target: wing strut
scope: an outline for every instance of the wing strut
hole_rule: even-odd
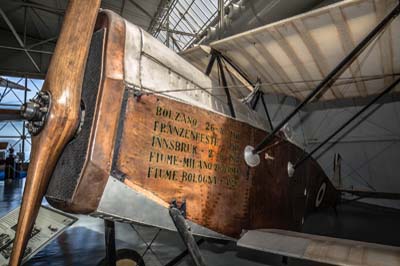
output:
[[[211,57],[207,66],[205,73],[205,75],[209,76],[211,72],[214,65],[216,59],[220,74],[220,79],[225,92],[227,97],[227,103],[230,110],[231,116],[235,118],[236,117],[231,97],[226,79],[225,74],[223,67],[221,58],[221,54],[219,52],[212,50],[211,53]]]
[[[185,201],[178,209],[178,207],[175,201],[173,201],[169,210],[169,213],[176,227],[176,228],[185,244],[186,247],[192,258],[195,265],[198,266],[204,266],[206,265],[198,246],[194,238],[190,228],[187,224],[185,219],[186,211],[186,205]]]
[[[217,57],[217,62],[220,72],[220,74],[221,82],[227,97],[228,106],[232,117],[236,117],[232,101],[231,97],[227,83],[221,59],[218,55]]]
[[[211,72],[213,66],[215,62],[216,56],[216,54],[215,53],[211,53],[211,57],[207,66],[205,73],[205,75],[209,76]]]
[[[269,125],[272,131],[273,129],[274,131],[274,126],[273,126],[271,118],[267,107],[265,101],[264,97],[264,93],[261,93],[260,97],[261,97],[262,104],[268,120]]]
[[[277,132],[281,130],[288,121],[293,117],[309,102],[315,97],[320,94],[325,92],[333,83],[348,67],[365,49],[393,20],[397,17],[400,11],[400,1],[395,8],[362,40],[331,72],[326,76],[306,98],[284,119],[277,125],[273,131],[264,138],[262,142],[255,147],[252,152],[255,155],[261,153],[267,146]]]

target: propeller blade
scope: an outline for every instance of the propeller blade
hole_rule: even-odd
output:
[[[49,178],[60,154],[66,144],[73,136],[77,127],[79,118],[82,81],[92,34],[100,4],[100,0],[70,0],[67,9],[60,34],[46,77],[41,94],[45,102],[49,103],[49,107],[41,107],[40,112],[47,113],[41,129],[32,139],[32,146],[30,164],[22,201],[15,239],[9,265],[14,266],[20,265],[23,255],[43,197],[48,185]],[[36,108],[35,102],[30,107]],[[40,111],[36,110],[32,117]]]

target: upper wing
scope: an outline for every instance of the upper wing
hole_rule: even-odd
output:
[[[288,95],[301,99],[305,98],[318,82],[326,76],[393,8],[398,1],[392,0],[351,0],[332,5],[262,27],[218,41],[211,43],[209,47],[198,46],[183,52],[182,56],[199,68],[204,71],[208,63],[210,48],[215,49],[227,57],[254,82],[259,78],[263,84],[263,92]],[[396,48],[400,46],[400,19],[396,18],[380,37],[376,43],[372,43],[353,63],[332,87],[319,100],[331,100],[345,98],[363,97],[378,93],[385,85],[389,84],[400,71],[400,50]],[[229,85],[234,88],[241,84],[242,93],[247,93],[242,81],[236,78],[234,71],[230,71]],[[216,67],[210,77],[217,79],[218,75]]]
[[[256,230],[246,232],[242,238],[238,241],[237,245],[246,248],[291,257],[335,265],[348,266],[374,266],[378,265],[391,266],[400,266],[400,248],[396,247],[363,242],[300,233],[282,230],[272,230]]]

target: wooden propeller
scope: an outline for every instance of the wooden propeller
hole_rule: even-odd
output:
[[[73,136],[76,130],[79,118],[82,83],[84,71],[92,34],[101,0],[70,0],[56,47],[45,80],[42,91],[50,96],[50,105],[48,109],[47,118],[41,130],[37,135],[32,137],[32,148],[29,168],[21,206],[18,224],[9,265],[14,266],[20,265],[30,234],[40,207],[41,202],[48,185],[49,178],[64,147]]]

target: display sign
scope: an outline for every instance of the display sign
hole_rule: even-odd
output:
[[[60,212],[50,208],[41,206],[40,209],[26,249],[24,254],[23,263],[40,251],[43,247],[60,234],[71,225],[76,222],[77,218]],[[0,266],[7,266],[11,253],[13,247],[12,243],[14,239],[16,230],[19,212],[20,208],[16,208],[4,216],[0,218]]]

